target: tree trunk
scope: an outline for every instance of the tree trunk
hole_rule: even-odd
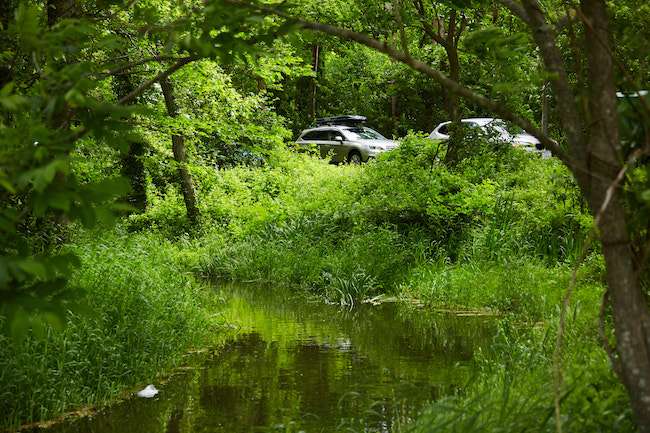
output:
[[[396,83],[397,81],[394,75],[391,79],[390,84],[392,96],[391,97],[391,115],[393,131],[392,131],[394,135],[398,135],[397,126],[398,128],[398,116],[399,102],[396,87]],[[392,59],[391,63],[393,67],[393,72],[395,75],[395,67],[397,62]]]
[[[624,382],[640,432],[650,432],[650,317],[647,300],[640,283],[634,261],[634,254],[627,226],[628,218],[619,188],[615,188],[611,203],[602,216],[600,227],[600,236],[607,270],[609,297],[612,309],[618,354],[620,359]],[[620,142],[613,60],[609,43],[608,19],[604,0],[581,0],[581,8],[588,21],[585,26],[585,47],[588,63],[589,114],[587,131],[590,139],[587,151],[590,176],[575,174],[594,215],[598,214],[600,208],[607,196],[607,190],[614,182],[622,166],[616,150]]]
[[[549,119],[549,114],[550,109],[549,98],[546,91],[547,89],[548,83],[546,83],[543,88],[542,95],[542,105],[541,126],[541,130],[543,135],[548,135]]]
[[[52,27],[62,19],[71,18],[80,7],[77,5],[75,0],[49,0],[47,3],[47,21],[48,27]]]
[[[126,202],[136,208],[139,213],[145,212],[147,206],[146,183],[146,178],[144,165],[142,161],[145,151],[145,146],[143,142],[129,141],[128,144],[129,148],[127,153],[121,155],[121,174],[130,181],[131,191],[126,198]],[[115,76],[114,85],[115,91],[119,99],[131,93],[136,87],[131,79],[130,75]]]
[[[126,198],[126,202],[136,208],[138,213],[142,213],[146,210],[147,202],[145,169],[142,161],[145,151],[145,146],[143,142],[129,141],[129,149],[127,155],[122,155],[121,160],[122,167],[120,173],[130,181],[131,191]]]
[[[565,69],[552,37],[552,33],[543,16],[537,0],[524,0],[529,25],[538,44],[548,71],[556,74],[558,78],[551,83],[561,112],[564,131],[567,137],[572,162],[569,166],[594,216],[599,220],[600,238],[607,271],[609,297],[613,316],[617,350],[624,382],[640,432],[650,432],[650,312],[635,268],[634,254],[627,225],[629,216],[617,182],[619,174],[623,168],[618,151],[620,145],[614,67],[609,40],[605,0],[581,0],[581,8],[585,18],[584,38],[588,69],[587,74],[589,82],[588,109],[583,120],[578,114]],[[602,206],[611,197],[607,208]]]
[[[310,101],[308,111],[308,115],[313,118],[316,114],[317,79],[318,71],[320,48],[318,45],[312,45],[312,65],[315,76],[312,79],[310,83]]]
[[[637,276],[633,260],[633,253],[624,222],[626,221],[622,204],[616,196],[601,224],[601,241],[607,272],[609,297],[613,315],[616,340],[616,349],[619,356],[624,382],[640,432],[650,432],[650,346],[649,341],[650,317],[646,299]]]
[[[454,92],[448,92],[447,99],[447,112],[452,123],[451,132],[452,130],[451,138],[448,142],[447,152],[445,158],[445,164],[452,167],[458,163],[461,144],[460,134],[455,131],[460,125],[461,116],[460,109],[460,96]],[[457,47],[454,43],[454,39],[456,35],[455,20],[455,13],[452,13],[452,18],[450,21],[450,28],[448,32],[447,42],[444,46],[449,62],[449,78],[459,84],[460,78],[460,65]]]
[[[177,163],[181,180],[181,185],[184,201],[186,208],[188,220],[191,224],[196,224],[198,215],[197,200],[192,178],[187,168],[187,161],[183,135],[172,134],[172,147],[174,158]],[[172,84],[168,77],[160,82],[165,100],[167,110],[170,117],[176,117],[178,114]]]

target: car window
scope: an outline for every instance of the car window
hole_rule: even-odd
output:
[[[480,125],[474,122],[466,122],[464,121],[460,123],[460,130],[467,132],[471,132],[476,130],[476,128],[480,129]],[[451,131],[450,130],[451,122],[440,127],[441,128],[437,131],[441,134],[448,135],[450,135]]]
[[[504,135],[513,136],[521,134],[527,134],[523,129],[516,125],[511,123],[508,123],[502,120],[496,120],[488,124],[488,126],[492,126]]]
[[[325,130],[316,130],[305,133],[302,138],[304,140],[329,140],[329,132],[331,131]]]
[[[370,139],[379,140],[384,140],[385,138],[379,133],[369,128],[363,127],[356,127],[352,128],[348,128],[344,130],[345,135],[348,140]]]

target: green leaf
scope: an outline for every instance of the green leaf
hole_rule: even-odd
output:
[[[79,258],[75,255],[71,253],[63,254],[52,256],[47,259],[47,264],[48,268],[52,270],[53,275],[50,276],[53,277],[56,275],[69,275],[73,267],[77,267],[81,265]]]
[[[43,320],[39,316],[32,314],[29,321],[29,327],[32,331],[32,335],[37,339],[43,339],[45,335],[45,324]]]
[[[14,233],[16,232],[16,228],[12,222],[4,217],[4,216],[0,215],[0,230],[10,233]]]
[[[109,227],[114,225],[116,221],[116,217],[114,213],[108,208],[104,206],[98,206],[94,208],[97,216],[97,220],[102,223]]]
[[[56,174],[57,170],[58,161],[54,161],[49,164],[43,168],[35,170],[34,188],[38,193],[43,192],[46,187],[52,182]]]
[[[15,17],[16,26],[19,35],[27,47],[26,51],[38,51],[41,47],[41,41],[39,37],[40,31],[39,23],[40,24],[39,10],[34,6],[26,6],[25,3],[21,2],[16,10]]]
[[[102,38],[99,42],[97,46],[102,49],[118,49],[122,47],[124,43],[124,39],[120,36],[114,35],[109,35]]]
[[[10,82],[5,85],[0,92],[0,98],[5,98],[9,96],[12,92],[13,91],[14,83],[10,81]]]
[[[642,192],[640,196],[643,201],[650,202],[650,190],[646,190]]]
[[[36,277],[41,277],[43,278],[47,276],[47,270],[44,264],[40,262],[28,260],[18,262],[18,267],[25,272],[32,275]]]
[[[30,204],[33,210],[35,215],[40,216],[46,212],[48,208],[48,204],[47,195],[39,194],[33,196]]]
[[[97,221],[95,213],[93,207],[89,206],[84,206],[80,208],[81,213],[80,218],[82,223],[86,228],[90,228],[94,227]]]
[[[50,311],[43,311],[41,314],[43,321],[47,324],[51,326],[58,331],[62,331],[65,327],[66,324],[65,319],[65,315],[63,311],[57,310]]]
[[[52,208],[61,210],[65,212],[69,211],[71,205],[71,201],[69,196],[63,191],[51,191],[47,196],[47,202]]]
[[[0,178],[0,186],[1,186],[7,191],[12,194],[16,194],[16,190],[12,184],[6,179]]]
[[[9,333],[14,340],[21,342],[25,340],[28,331],[30,327],[30,322],[28,313],[21,311],[15,311],[10,315],[9,322]]]

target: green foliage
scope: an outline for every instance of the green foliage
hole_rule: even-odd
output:
[[[42,334],[45,323],[59,327],[65,322],[65,309],[77,307],[78,294],[66,282],[72,267],[79,262],[73,254],[57,252],[54,247],[65,235],[65,226],[76,220],[88,228],[98,224],[111,225],[115,220],[114,211],[124,209],[113,200],[126,193],[129,185],[121,178],[105,178],[83,183],[72,174],[73,156],[76,138],[86,134],[104,139],[109,146],[120,148],[116,133],[131,130],[121,119],[130,115],[132,111],[106,105],[93,97],[97,82],[90,77],[95,72],[90,62],[64,63],[62,56],[77,56],[92,43],[108,43],[100,37],[93,41],[90,22],[83,20],[63,20],[49,30],[39,25],[41,12],[38,8],[20,3],[7,31],[17,60],[21,56],[32,58],[36,68],[30,76],[9,75],[9,80],[0,93],[0,104],[3,108],[0,118],[0,186],[2,190],[2,204],[0,209],[0,299],[7,315],[5,323],[15,337],[24,336],[30,327]]]
[[[287,283],[341,305],[386,295],[417,296],[439,306],[489,309],[535,320],[554,314],[590,220],[571,177],[558,163],[465,136],[453,170],[439,164],[450,148],[410,134],[399,149],[364,167],[336,166],[284,150],[290,124],[295,133],[311,122],[305,111],[317,80],[317,105],[323,114],[365,113],[383,131],[429,130],[446,116],[440,87],[370,51],[328,39],[293,36],[297,26],[250,9],[210,0],[196,11],[179,2],[137,2],[124,9],[99,12],[86,3],[74,19],[63,19],[46,29],[44,5],[19,2],[13,22],[2,18],[0,69],[0,318],[15,340],[2,336],[2,365],[25,374],[3,376],[5,424],[45,418],[73,406],[113,396],[125,385],[138,383],[171,360],[211,323],[200,304],[210,302],[186,272],[190,268],[212,276]],[[485,11],[477,12],[463,44],[468,52],[460,54],[462,83],[484,91],[522,115],[539,118],[541,74],[536,74],[536,58],[517,28],[500,26],[495,13],[491,27],[486,27]],[[547,426],[549,389],[539,383],[548,373],[548,364],[532,364],[506,358],[509,364],[456,407],[434,406],[423,422],[426,428],[492,429],[496,420],[515,431]],[[146,232],[100,242],[75,238],[72,248],[63,246],[77,222],[88,227],[112,225],[115,211],[131,209],[114,203],[129,190],[126,181],[117,175],[119,158],[133,141],[148,141],[141,161],[148,174],[149,210],[124,220],[128,230]],[[302,4],[303,15],[363,30],[392,43],[397,31],[390,8],[380,2]],[[181,57],[195,61],[192,68],[177,71],[179,114],[171,120],[155,87],[145,90],[138,102],[149,109],[117,106],[111,74],[128,73],[145,83]],[[614,419],[607,409],[620,406],[620,393],[604,372],[602,359],[590,355],[577,360],[598,364],[582,403],[572,390],[566,397],[574,426],[597,410],[610,425],[627,425],[628,418]],[[189,167],[200,193],[201,227],[188,226],[168,142],[170,134],[185,135],[190,153]],[[410,50],[430,64],[444,68],[448,60],[442,46],[423,42],[416,11],[404,7]],[[592,252],[577,300],[593,319],[603,267],[597,250]],[[647,174],[642,165],[629,175],[636,192],[629,203],[647,205]],[[319,76],[304,65],[314,44],[323,47]],[[527,366],[536,369],[511,399],[510,380]],[[643,27],[640,20],[622,36],[628,41]],[[525,346],[504,346],[509,353],[526,352]],[[644,213],[639,213],[638,234],[644,235]],[[448,7],[469,7],[471,2],[445,2]],[[632,66],[643,77],[646,59]],[[85,304],[94,308],[96,315],[81,315]],[[490,387],[504,391],[496,398],[489,395]],[[617,390],[609,400],[602,389]],[[523,389],[541,389],[531,397]],[[641,42],[628,47],[646,51]],[[178,241],[182,252],[166,240]]]
[[[512,63],[513,57],[520,55],[527,47],[530,42],[525,34],[517,34],[510,36],[507,35],[505,29],[494,27],[477,30],[467,36],[464,40],[464,46],[472,53],[480,57],[488,57],[502,64],[507,61]]]
[[[61,412],[118,398],[127,390],[155,380],[166,368],[178,365],[187,348],[202,344],[220,321],[214,318],[218,307],[208,288],[194,279],[188,269],[200,260],[190,254],[191,248],[184,251],[181,244],[175,245],[154,235],[128,235],[124,233],[103,231],[101,237],[95,231],[76,237],[66,249],[81,259],[81,266],[72,277],[72,284],[85,290],[86,296],[79,300],[93,309],[92,315],[65,312],[65,329],[45,328],[42,336],[37,335],[35,327],[22,342],[12,339],[5,333],[0,334],[0,388],[4,391],[0,406],[0,426],[11,427],[29,422],[50,419]]]
[[[521,150],[483,149],[464,162],[461,169],[449,170],[438,162],[444,155],[444,145],[414,136],[406,138],[398,149],[380,157],[376,163],[363,166],[333,166],[303,154],[278,152],[275,162],[263,168],[242,168],[196,171],[197,186],[206,199],[202,204],[203,226],[214,228],[203,232],[209,237],[226,235],[229,244],[213,243],[212,259],[202,265],[206,274],[228,278],[286,283],[321,295],[333,302],[351,303],[381,295],[402,294],[422,296],[439,305],[485,308],[540,317],[559,301],[569,267],[557,263],[573,264],[590,220],[581,211],[583,205],[573,185],[557,161],[540,159]],[[180,192],[170,189],[154,201],[148,213],[128,219],[131,228],[150,228],[175,238],[191,230],[183,224]],[[481,283],[476,276],[489,276]]]
[[[176,164],[170,163],[169,145],[159,146],[172,134],[184,135],[201,149],[199,162],[209,164],[242,163],[237,157],[216,155],[219,146],[266,156],[288,136],[277,116],[265,108],[265,95],[251,96],[238,94],[215,63],[197,61],[195,68],[180,73],[182,113],[173,119],[161,114],[164,108],[162,97],[151,87],[153,81],[138,88],[140,106],[122,106],[138,85],[164,70],[164,60],[185,56],[183,62],[206,57],[234,61],[236,57],[253,64],[264,47],[272,46],[277,36],[293,31],[294,26],[269,21],[266,28],[259,31],[249,26],[264,21],[263,16],[246,9],[209,4],[199,12],[172,1],[121,6],[112,3],[96,6],[81,2],[77,11],[61,10],[53,23],[46,7],[18,1],[11,21],[10,5],[3,6],[3,48],[0,54],[0,218],[0,302],[8,307],[6,324],[17,337],[25,334],[31,325],[41,330],[45,324],[61,326],[66,308],[77,308],[77,299],[83,296],[65,283],[76,260],[73,254],[58,254],[57,247],[64,242],[71,223],[80,222],[86,227],[114,224],[115,212],[135,210],[116,201],[129,192],[129,182],[118,174],[125,173],[137,179],[138,193],[144,194],[145,183],[144,168],[148,167],[152,181],[162,180],[158,189],[164,194]],[[135,144],[143,149],[132,157],[142,173],[126,173],[119,166]],[[271,79],[272,65],[265,65],[259,72]],[[177,221],[177,232],[188,232],[183,221]],[[159,166],[167,164],[171,168],[161,175]],[[125,76],[126,87],[113,75]],[[143,52],[154,57],[143,60]]]
[[[458,396],[442,399],[425,409],[409,430],[415,432],[529,432],[556,432],[553,379],[553,340],[556,330],[546,327],[541,329],[521,330],[510,320],[502,320],[495,343],[488,353],[475,354],[474,375]],[[573,344],[564,361],[568,368],[560,398],[563,429],[574,431],[631,432],[636,430],[624,387],[614,375],[602,349],[593,347],[593,341],[585,337],[584,323],[572,321],[566,339]]]

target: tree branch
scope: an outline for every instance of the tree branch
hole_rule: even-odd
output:
[[[600,226],[601,221],[614,196],[615,191],[623,181],[627,172],[635,163],[641,153],[640,149],[628,159],[627,163],[623,166],[614,180],[607,188],[604,199],[598,211],[595,215],[593,224],[581,248],[581,253],[574,266],[570,284],[562,304],[556,340],[556,346],[554,356],[554,385],[555,389],[554,402],[557,428],[559,433],[562,433],[562,426],[560,408],[560,388],[563,387],[564,383],[560,370],[560,364],[562,357],[562,343],[567,309],[572,292],[577,282],[577,276],[579,268],[585,259],[588,251],[588,247],[590,243],[596,235],[596,231]],[[605,336],[604,342],[607,350],[608,346]],[[601,321],[604,307],[601,306]],[[617,364],[612,361],[613,367],[616,369]],[[604,329],[601,331],[604,336]],[[603,304],[605,303],[605,299],[603,299]]]
[[[197,56],[190,56],[181,59],[175,63],[172,67],[160,73],[151,79],[147,81],[118,101],[115,105],[124,105],[132,100],[146,89],[153,85],[156,82],[162,81],[184,66],[192,62],[193,61],[197,60]]]
[[[100,75],[106,77],[116,75],[126,70],[151,62],[159,62],[173,60],[184,60],[173,56],[154,56],[126,64],[109,71]],[[122,57],[128,57],[127,55]]]
[[[393,0],[393,6],[397,24],[399,29],[401,43],[402,49],[408,56],[409,54],[408,46],[405,33],[403,21],[400,8],[399,0]]]
[[[584,23],[592,32],[600,45],[607,51],[614,61],[621,72],[637,94],[639,94],[640,90],[630,75],[628,70],[614,53],[609,44],[605,42],[594,27],[592,22],[586,17],[581,9],[574,6],[577,12]],[[650,115],[650,107],[644,98],[639,98],[640,101],[646,113]]]
[[[529,21],[528,15],[525,9],[520,4],[513,0],[498,0],[502,5],[508,9],[528,25],[530,26]]]
[[[609,343],[605,329],[604,317],[609,293],[607,289],[604,294],[602,299],[601,306],[599,314],[599,328],[601,339],[603,343],[604,348],[613,368],[621,383],[625,383],[625,382],[620,366],[616,360],[614,356],[613,352]]]
[[[425,33],[433,40],[445,48],[448,48],[450,44],[449,44],[447,40],[441,37],[440,34],[435,31],[428,21],[423,5],[422,0],[413,0],[413,3],[417,11],[421,18],[420,20],[423,26]]]
[[[576,162],[554,141],[545,135],[534,125],[530,121],[518,116],[501,105],[483,95],[466,88],[430,66],[384,43],[362,34],[323,23],[310,21],[295,17],[278,10],[258,5],[251,4],[237,0],[220,0],[225,3],[257,10],[261,12],[269,12],[310,29],[329,34],[357,42],[382,53],[390,57],[435,80],[450,91],[480,105],[497,114],[503,119],[519,126],[540,140],[543,146],[548,149],[566,165],[575,166]]]
[[[586,173],[586,150],[585,139],[582,133],[581,120],[574,102],[574,97],[562,59],[556,46],[552,31],[547,22],[537,0],[522,0],[525,11],[528,18],[527,23],[540,50],[541,55],[548,72],[556,76],[550,80],[557,99],[565,132],[567,136],[570,152],[573,158],[573,167],[578,168],[581,172]]]

